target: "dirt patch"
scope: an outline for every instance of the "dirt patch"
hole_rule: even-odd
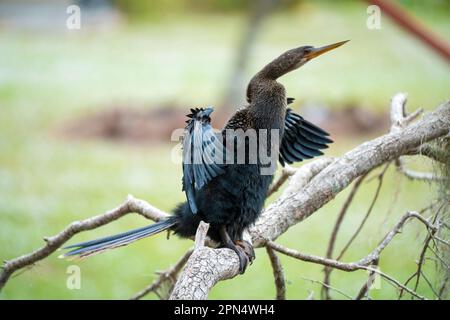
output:
[[[148,110],[126,106],[112,106],[93,114],[89,114],[64,124],[60,130],[64,137],[71,139],[97,139],[128,143],[169,143],[172,132],[176,129],[184,127],[188,108],[181,108],[173,106],[165,106]],[[372,135],[388,130],[388,114],[376,114],[368,110],[353,106],[349,106],[333,111],[324,107],[312,106],[299,107],[294,107],[295,110],[300,110],[300,114],[310,121],[330,132],[332,136],[339,136]],[[221,129],[234,111],[223,108],[216,108],[213,117],[213,126]]]

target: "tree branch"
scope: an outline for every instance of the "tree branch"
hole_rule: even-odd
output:
[[[306,165],[300,168],[296,174],[292,176],[289,186],[297,183],[296,176],[310,170],[310,181],[304,184],[301,180],[296,189],[296,193],[291,196],[289,192],[283,193],[279,199],[265,210],[250,231],[256,247],[262,246],[266,239],[275,239],[282,234],[290,227],[305,219],[331,200],[355,179],[384,163],[394,160],[407,152],[412,148],[416,148],[423,143],[447,134],[450,123],[450,101],[438,107],[436,111],[425,114],[423,118],[400,131],[390,133],[363,144],[348,152],[342,156],[333,160],[331,164],[320,162],[326,160],[320,159],[310,163],[307,171]],[[312,172],[315,164],[321,165],[318,171]]]
[[[295,172],[298,170],[286,164],[285,167],[282,168],[280,176],[273,182],[269,188],[267,197],[278,191],[281,186],[288,180],[288,178],[295,174]]]
[[[403,159],[402,158],[398,158],[395,162],[395,163],[397,170],[408,178],[412,180],[434,181],[440,180],[441,178],[429,172],[421,172],[413,170],[406,168],[406,166]]]
[[[359,234],[369,217],[379,196],[381,189],[383,181],[383,178],[389,166],[389,163],[387,163],[382,171],[378,176],[378,184],[373,198],[365,215],[357,229],[348,241],[344,247],[341,251],[337,258],[338,260],[341,259],[350,246]]]
[[[331,236],[329,242],[326,254],[326,258],[332,258],[335,244],[336,244],[337,236],[344,218],[353,199],[355,195],[361,184],[367,175],[367,173],[358,178],[355,183],[349,195],[343,205],[333,228]],[[329,286],[330,280],[330,276],[332,269],[327,266],[324,270],[324,284],[322,288],[322,293],[323,297],[327,300],[331,299],[329,292]]]
[[[447,134],[450,126],[450,101],[438,107],[436,111],[425,114],[423,118],[405,127],[365,143],[348,152],[342,156],[333,160],[327,159],[320,159],[303,166],[291,177],[288,187],[282,194],[279,199],[269,206],[249,230],[255,247],[261,247],[266,245],[267,241],[274,240],[292,226],[308,217],[333,198],[356,178],[383,164],[391,161],[405,154],[410,150],[418,147],[424,143]],[[219,263],[224,274],[213,273],[213,281],[209,281],[211,277],[211,271],[206,269],[194,275],[198,278],[205,279],[202,283],[209,282],[212,286],[218,281],[236,276],[238,272],[236,254],[230,261],[230,251],[221,248],[221,252],[213,251],[205,251],[202,259],[188,261],[186,268],[198,270],[198,265],[203,261],[208,261],[215,265],[218,260],[227,261],[228,267]],[[399,287],[403,286],[400,282],[377,270],[375,271]],[[336,261],[332,261],[331,266],[339,269],[346,266]],[[394,97],[393,101],[401,101],[404,95],[399,94]],[[182,275],[179,281],[184,281],[185,287],[191,284]],[[419,298],[423,298],[410,289],[404,289]],[[365,266],[361,268],[370,271],[375,269]],[[231,267],[234,263],[234,274],[230,274]],[[207,287],[203,292],[208,292],[212,287]],[[206,294],[196,297],[207,298]],[[408,117],[408,122],[411,122],[413,117]],[[393,102],[394,109],[398,106]],[[372,256],[371,262],[376,261]],[[192,295],[184,296],[189,299]],[[394,115],[398,114],[393,111]]]
[[[174,266],[167,270],[162,272],[158,272],[159,276],[153,283],[149,285],[139,292],[130,298],[130,300],[136,300],[140,299],[146,295],[151,292],[155,292],[156,293],[158,289],[162,287],[165,282],[169,281],[171,288],[167,291],[169,291],[169,296],[175,284],[177,279],[177,275],[185,265],[192,253],[194,249],[189,249],[176,263]]]
[[[359,270],[367,270],[373,273],[377,273],[392,283],[400,289],[404,290],[416,297],[423,300],[424,298],[411,289],[402,284],[398,281],[384,273],[372,267],[373,265],[377,265],[382,252],[392,240],[396,234],[400,233],[403,227],[409,219],[413,218],[417,219],[430,229],[434,231],[436,227],[419,214],[416,212],[407,212],[385,237],[375,249],[365,257],[355,262],[346,263],[336,260],[313,255],[304,254],[295,250],[287,248],[271,241],[267,242],[266,245],[279,252],[302,261],[318,264],[348,272],[351,272]]]
[[[261,247],[271,243],[292,226],[310,216],[331,200],[357,178],[383,164],[394,160],[427,142],[447,134],[450,126],[450,103],[447,102],[432,112],[427,113],[417,122],[411,123],[416,116],[406,116],[403,111],[402,116],[407,119],[399,128],[371,141],[364,143],[336,159],[324,158],[303,165],[292,175],[286,188],[277,201],[267,207],[249,231],[254,247]],[[206,299],[210,289],[219,281],[235,277],[239,272],[239,263],[237,255],[230,249],[212,249],[203,245],[206,235],[205,228],[199,228],[197,236],[201,237],[178,280],[171,295],[170,299]],[[167,217],[166,213],[141,200],[130,197],[120,206],[104,214],[72,224],[56,235],[46,239],[46,245],[31,253],[5,262],[0,277],[0,289],[4,286],[9,277],[16,271],[45,258],[55,251],[74,235],[80,232],[93,229],[118,219],[128,213],[135,212],[153,220],[158,221]],[[372,262],[380,254],[375,251],[370,255],[352,266],[371,271],[366,262]],[[349,265],[335,260],[325,259],[330,265],[341,270],[349,267]],[[404,285],[377,270],[375,271],[399,287]],[[389,234],[376,249],[381,251],[390,241]],[[318,263],[323,262],[323,258],[310,256],[310,262]],[[393,105],[398,106],[397,101],[402,101],[402,94],[393,98]],[[405,291],[423,299],[409,288],[405,287]],[[425,223],[425,219],[419,215],[418,219]],[[391,113],[397,116],[398,112],[392,109]]]
[[[214,249],[203,246],[209,226],[202,221],[199,226],[195,238],[196,242],[194,251],[187,262],[186,266],[175,286],[170,298],[172,300],[202,300],[207,298],[209,291],[218,281],[233,278],[239,273],[239,262],[238,257],[231,249]]]
[[[371,271],[369,274],[367,281],[365,282],[355,298],[353,299],[356,300],[361,300],[366,297],[369,298],[368,294],[371,287],[376,278],[376,272]],[[378,261],[375,261],[373,265],[373,267],[378,267]]]
[[[319,284],[324,287],[325,287],[329,290],[335,291],[348,299],[352,299],[353,298],[341,290],[337,288],[333,287],[330,285],[318,280],[306,278],[304,277],[300,277],[304,280],[309,281],[313,283]]]
[[[266,250],[267,252],[272,266],[275,283],[276,291],[276,299],[279,300],[286,300],[286,290],[284,274],[283,267],[282,268],[281,262],[276,254],[273,249],[268,246],[266,246]]]
[[[406,94],[398,94],[391,100],[391,132],[399,132],[422,114],[424,110],[419,109],[412,113],[413,114],[408,115],[406,109],[406,105],[407,99]],[[425,180],[432,181],[439,179],[431,173],[427,173],[419,172],[412,170],[406,168],[404,161],[402,157],[398,157],[395,162],[398,171],[400,172],[410,179],[415,180]],[[432,156],[436,156],[436,152],[431,152],[432,148],[421,145],[410,152],[416,154],[419,152],[423,152],[431,157]]]
[[[73,222],[60,232],[52,237],[44,237],[45,245],[39,249],[28,254],[23,255],[14,259],[4,262],[0,276],[0,290],[2,289],[12,274],[18,270],[31,265],[40,260],[44,259],[54,252],[75,235],[81,232],[94,229],[107,224],[120,218],[130,213],[137,213],[148,219],[155,221],[159,221],[167,217],[168,214],[142,200],[136,199],[133,196],[129,195],[125,202],[119,206],[103,214],[99,215],[80,221]]]

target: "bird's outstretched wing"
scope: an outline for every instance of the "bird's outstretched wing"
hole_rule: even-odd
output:
[[[183,140],[183,192],[184,190],[191,210],[194,214],[199,211],[195,202],[195,193],[207,184],[211,180],[224,172],[223,167],[223,157],[224,149],[221,134],[215,133],[210,123],[210,115],[214,110],[211,108],[198,108],[190,110],[192,113],[187,115],[190,119],[186,121],[187,123]]]
[[[301,161],[304,159],[309,159],[323,154],[320,149],[328,148],[328,144],[334,142],[326,136],[330,135],[325,131],[304,119],[299,115],[293,112],[289,107],[286,112],[284,127],[284,134],[281,143],[279,156],[279,160],[283,167],[286,163],[290,164]],[[288,98],[288,104],[292,102],[292,98]]]

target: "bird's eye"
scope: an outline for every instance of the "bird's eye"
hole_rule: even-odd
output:
[[[307,54],[312,52],[312,48],[309,47],[304,49],[304,53]]]

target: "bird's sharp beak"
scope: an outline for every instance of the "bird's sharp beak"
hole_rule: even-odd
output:
[[[351,40],[347,40],[345,41],[344,41],[328,45],[317,48],[315,48],[305,57],[309,60],[310,60],[316,57],[341,46]]]

